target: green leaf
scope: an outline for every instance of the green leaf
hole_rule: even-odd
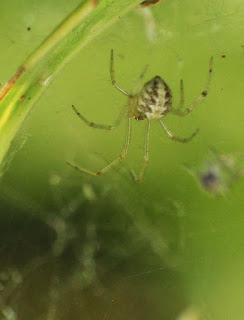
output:
[[[52,33],[31,55],[19,68],[16,73],[1,90],[0,95],[0,165],[3,169],[3,162],[11,143],[22,124],[37,101],[59,72],[74,56],[78,52],[105,30],[130,10],[140,3],[140,0],[103,0],[99,1],[93,0],[83,0],[80,4]]]

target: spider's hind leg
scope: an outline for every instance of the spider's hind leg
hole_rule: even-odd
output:
[[[68,161],[66,161],[67,164],[73,168],[77,170],[93,176],[99,176],[105,173],[111,169],[112,167],[116,165],[120,162],[125,159],[126,155],[127,155],[130,142],[131,130],[131,125],[130,118],[128,118],[128,129],[125,141],[123,150],[121,154],[116,159],[106,166],[100,170],[96,172],[91,171],[84,168],[82,168]]]
[[[182,78],[180,81],[180,100],[177,110],[181,110],[184,104],[184,86]]]
[[[150,124],[150,120],[147,120],[147,123],[145,137],[145,146],[144,161],[140,172],[138,177],[136,179],[136,176],[134,172],[132,170],[131,172],[133,180],[138,184],[140,184],[142,182],[145,172],[146,169],[148,165],[149,161],[149,138]]]
[[[142,81],[145,75],[149,65],[146,65],[142,72],[138,78],[138,79],[135,86],[133,90],[133,94],[136,94],[140,87],[142,83]]]
[[[213,66],[213,57],[211,57],[209,63],[209,69],[205,86],[204,90],[201,93],[193,102],[188,108],[183,111],[181,109],[182,106],[184,101],[183,86],[183,81],[181,84],[181,98],[179,106],[177,109],[172,108],[170,112],[176,115],[181,116],[185,116],[191,112],[207,95],[211,78],[212,74]]]
[[[161,120],[159,120],[159,121],[162,126],[164,130],[167,134],[169,138],[175,141],[181,142],[184,143],[188,142],[198,133],[199,129],[197,129],[187,138],[182,138],[174,136],[170,130],[168,128],[165,123]]]

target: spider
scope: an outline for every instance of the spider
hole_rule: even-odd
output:
[[[212,72],[213,58],[210,58],[209,67],[205,88],[189,107],[182,111],[182,109],[184,102],[184,94],[183,79],[180,80],[180,101],[177,108],[172,108],[172,94],[170,88],[162,78],[158,75],[154,77],[149,81],[145,83],[141,90],[138,92],[147,69],[148,64],[138,79],[138,80],[132,93],[126,91],[118,85],[115,79],[114,62],[114,54],[112,49],[111,51],[110,66],[110,74],[112,85],[123,94],[128,97],[128,102],[113,125],[96,124],[87,120],[76,108],[73,104],[72,107],[77,116],[88,126],[94,128],[106,130],[112,130],[119,126],[123,117],[124,117],[127,112],[127,132],[122,153],[112,162],[100,170],[96,172],[91,171],[80,167],[67,161],[67,164],[77,170],[93,176],[100,176],[125,159],[129,148],[131,133],[131,118],[138,120],[146,120],[145,144],[144,147],[144,161],[138,176],[137,178],[133,172],[133,178],[137,184],[142,182],[147,165],[149,161],[149,140],[150,120],[158,120],[162,127],[170,139],[180,142],[185,143],[191,140],[197,133],[199,129],[195,130],[188,138],[181,138],[173,135],[162,119],[169,113],[179,116],[187,116],[207,95]]]

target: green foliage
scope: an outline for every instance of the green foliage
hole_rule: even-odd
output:
[[[82,310],[84,319],[120,319],[124,315],[129,319],[178,319],[185,309],[187,320],[196,319],[224,319],[241,319],[241,252],[244,182],[241,176],[225,188],[220,188],[222,196],[210,196],[201,190],[201,183],[194,181],[184,167],[193,168],[198,173],[204,172],[210,167],[198,167],[208,157],[209,149],[214,149],[217,157],[227,155],[243,164],[243,78],[243,46],[242,40],[243,3],[238,0],[217,1],[165,0],[154,6],[144,9],[135,7],[141,1],[100,1],[98,6],[59,41],[46,52],[45,41],[52,33],[77,7],[88,2],[76,0],[35,1],[9,1],[1,0],[0,5],[0,61],[1,65],[0,84],[6,83],[25,60],[30,64],[29,73],[20,79],[1,103],[0,114],[10,110],[9,117],[1,132],[1,160],[7,152],[1,184],[1,254],[2,268],[18,266],[24,275],[27,266],[19,264],[18,256],[43,259],[20,289],[21,294],[12,295],[9,300],[16,311],[16,303],[23,306],[21,296],[28,305],[33,281],[41,294],[34,299],[40,302],[38,310],[47,305],[39,297],[52,296],[50,271],[57,267],[63,281],[57,288],[61,295],[59,302],[69,319],[70,313],[66,310],[72,305],[73,319],[80,319]],[[165,118],[165,122],[175,135],[185,137],[199,127],[199,133],[190,143],[182,144],[169,140],[156,122],[151,122],[149,153],[150,161],[143,183],[138,187],[131,178],[130,169],[138,173],[143,163],[144,120],[133,123],[131,144],[127,159],[104,176],[96,178],[78,172],[66,165],[66,160],[96,172],[120,154],[125,134],[123,122],[116,131],[100,131],[88,127],[73,113],[72,104],[93,123],[112,124],[128,100],[114,89],[110,82],[109,63],[111,49],[115,50],[115,77],[122,89],[131,90],[145,66],[149,64],[145,82],[158,74],[167,82],[173,92],[173,102],[176,107],[180,98],[180,79],[184,80],[186,107],[202,92],[207,73],[209,57],[214,56],[213,73],[208,96],[188,117],[180,118],[170,115]],[[11,222],[15,227],[10,240],[4,231]],[[63,241],[69,244],[62,254],[59,245]],[[70,228],[60,237],[64,221]],[[76,285],[79,279],[86,280],[77,291]],[[19,255],[14,250],[21,241]],[[32,320],[36,315],[27,309]],[[29,245],[31,253],[24,255]],[[36,80],[41,77],[39,84],[35,88]],[[121,316],[117,310],[126,310]],[[71,292],[70,297],[61,292]],[[99,310],[98,314],[93,313],[93,309]]]
[[[120,1],[104,0],[99,2],[92,0],[83,0],[80,4],[44,41],[29,57],[19,68],[16,73],[3,88],[0,94],[0,136],[2,142],[0,146],[0,164],[1,164],[15,135],[24,120],[45,89],[47,88],[54,79],[58,71],[62,69],[70,60],[72,56],[111,25],[139,2],[138,0],[130,1]]]

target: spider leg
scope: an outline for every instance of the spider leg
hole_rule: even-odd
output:
[[[147,168],[149,160],[149,138],[150,124],[150,120],[147,120],[146,130],[145,137],[145,142],[144,149],[145,147],[144,160],[143,165],[139,174],[138,178],[137,179],[133,171],[131,172],[132,174],[132,176],[135,182],[139,184],[142,182],[146,168]]]
[[[146,65],[143,71],[139,77],[134,88],[133,93],[134,94],[136,94],[140,87],[143,79],[148,68],[148,65]]]
[[[186,138],[180,138],[173,135],[166,125],[162,120],[159,120],[159,121],[162,126],[164,130],[167,134],[169,138],[175,141],[176,141],[180,142],[185,143],[189,141],[198,133],[199,129],[196,129],[190,137]]]
[[[211,78],[212,74],[213,66],[213,57],[211,57],[210,60],[209,65],[209,69],[207,78],[204,90],[201,93],[186,110],[182,111],[181,109],[180,111],[182,99],[182,94],[181,95],[180,108],[176,109],[171,109],[170,112],[176,115],[181,116],[185,116],[191,112],[207,95]],[[183,92],[183,87],[182,85],[181,92],[182,92]],[[183,100],[184,102],[184,97]],[[183,82],[182,83],[183,85]]]
[[[131,125],[130,118],[128,118],[128,128],[126,137],[123,150],[120,156],[119,156],[113,161],[102,169],[96,172],[91,171],[80,167],[67,161],[66,162],[67,164],[77,170],[88,174],[94,176],[99,176],[105,173],[111,169],[112,167],[116,165],[120,162],[125,159],[126,155],[127,155],[130,142],[131,132]]]
[[[114,63],[114,57],[113,50],[111,50],[110,68],[110,74],[112,85],[121,92],[127,96],[131,97],[132,95],[120,87],[116,82],[115,78]]]
[[[184,88],[183,81],[181,78],[180,83],[180,100],[177,110],[179,110],[183,107],[184,103]]]
[[[124,107],[120,114],[118,118],[113,125],[108,125],[96,124],[88,120],[78,111],[74,105],[72,105],[72,107],[77,116],[87,125],[90,127],[107,130],[112,130],[119,126],[120,123],[125,113],[125,111],[127,107]]]

